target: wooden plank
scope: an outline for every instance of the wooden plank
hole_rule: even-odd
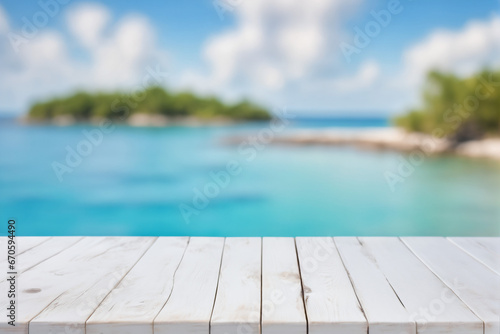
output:
[[[416,334],[416,326],[414,321],[410,319],[410,315],[405,308],[382,272],[376,260],[368,252],[355,237],[336,237],[334,239],[337,247],[351,280],[368,322],[369,330],[370,334]]]
[[[307,238],[296,238],[297,250],[304,294],[305,307],[308,321],[308,334],[324,334],[328,333],[337,334],[349,333],[354,334],[367,334],[367,322],[357,298],[350,280],[332,238],[328,237],[321,237]]]
[[[109,293],[125,276],[154,242],[156,238],[143,238],[122,237],[118,238],[112,238],[110,242],[104,243],[110,246],[97,256],[90,258],[84,263],[79,263],[75,271],[68,272],[64,282],[71,280],[81,283],[70,287],[60,292],[59,296],[38,315],[31,321],[29,326],[30,332],[41,334],[59,333],[71,328],[75,331],[85,330],[85,322]]]
[[[59,237],[55,238],[47,238],[45,242],[35,245],[16,257],[16,270],[18,274],[20,274],[26,271],[70,247],[82,239],[82,237]],[[7,261],[0,263],[0,268],[7,268]],[[1,277],[0,282],[6,280],[6,277]]]
[[[18,256],[38,245],[43,243],[52,238],[49,237],[15,237],[16,243],[16,255]],[[0,257],[0,267],[5,267],[7,262],[7,254],[6,250],[8,238],[4,236],[0,238],[0,250],[2,250]]]
[[[149,247],[153,240],[145,238],[86,238],[24,273],[19,278],[17,300],[19,306],[16,327],[9,326],[4,322],[0,322],[0,333],[29,333],[43,333],[58,332],[68,329],[57,324],[69,324],[68,327],[76,331],[84,329],[84,322],[88,317],[79,321],[95,309],[96,298],[105,291],[114,287],[112,283],[125,275],[124,267],[122,258],[131,262]],[[94,296],[90,297],[80,292],[93,288]],[[1,282],[0,291],[6,291],[8,282]],[[1,294],[0,299],[3,305],[7,304],[6,295]],[[86,299],[76,299],[79,293],[86,296]],[[33,323],[35,316],[39,320]]]
[[[462,301],[468,305],[479,318],[484,321],[484,334],[496,334],[500,333],[500,277],[482,264],[461,250],[444,238],[414,238],[402,238],[403,242],[445,283],[449,286]]]
[[[7,247],[7,237],[3,236],[0,236],[0,250],[2,253],[0,256],[0,263],[3,265],[0,268],[6,268],[7,264],[7,251],[6,253]]]
[[[491,269],[499,238],[402,238],[296,238],[228,238],[193,238],[186,248],[187,238],[82,238],[54,238],[31,240],[26,244],[29,248],[18,256],[18,311],[16,328],[0,322],[0,333],[64,333],[119,334],[159,333],[194,334],[259,333],[259,321],[262,333],[307,333],[308,325],[310,334],[366,332],[368,326],[370,334],[415,334],[415,326],[419,333],[432,334],[480,334],[489,334],[500,334],[500,276]],[[8,301],[6,294],[0,294],[0,307],[6,308]],[[8,291],[9,285],[2,276],[0,283],[0,291]],[[5,247],[6,237],[1,237],[0,247]]]
[[[36,276],[43,277],[51,270],[57,271],[58,266],[63,267],[79,256],[88,252],[86,251],[104,238],[89,238],[87,242],[83,242],[67,249],[67,250],[51,258],[51,261],[47,261],[18,277],[16,299],[18,307],[16,318],[17,323],[15,327],[9,326],[4,322],[0,322],[0,332],[4,333],[28,333],[28,324],[30,320],[40,312],[57,297],[59,289],[59,284],[51,284],[40,279],[38,286]],[[6,306],[9,301],[6,295],[0,294],[1,307]],[[10,284],[5,281],[0,282],[0,291],[6,291]],[[77,253],[70,251],[74,247]],[[20,309],[19,305],[24,305]],[[94,253],[90,252],[91,256]]]
[[[113,334],[140,334],[153,333],[153,321],[167,301],[172,289],[175,274],[188,244],[189,238],[171,238],[163,237],[158,239],[141,259],[120,283],[107,297],[96,310],[87,322],[86,327],[86,334],[98,334],[102,333]]]
[[[500,275],[500,238],[486,237],[477,238],[467,237],[455,237],[447,239],[449,240],[464,251],[488,267],[496,273]]]
[[[260,333],[261,287],[261,251],[262,249],[261,238],[227,238],[225,242],[216,299],[212,316],[210,333],[215,334],[237,333],[256,334]]]
[[[294,238],[263,238],[262,289],[262,334],[279,334],[283,333],[292,334],[307,334],[307,324],[302,293],[302,289]]]
[[[375,260],[405,307],[410,314],[410,319],[416,321],[418,334],[424,332],[429,334],[440,333],[469,334],[483,334],[483,322],[438,278],[397,238],[371,237],[373,238],[358,238],[362,244]]]
[[[33,248],[34,247],[39,245],[51,239],[51,237],[16,237],[19,248],[17,252],[18,256],[19,255]]]
[[[27,267],[23,264],[24,260],[20,256],[26,252],[33,250],[33,248],[42,244],[47,241],[53,239],[49,237],[15,237],[16,245],[16,270],[18,273],[22,271]],[[2,253],[0,256],[0,268],[8,269],[8,264],[7,243],[8,237],[0,237],[0,249]],[[1,277],[0,282],[6,280],[6,277]],[[28,256],[23,258],[29,258]]]
[[[224,238],[211,238],[197,237],[191,238],[183,259],[175,275],[173,288],[169,299],[154,321],[154,334],[160,334],[209,334],[210,320],[215,300],[224,242]]]

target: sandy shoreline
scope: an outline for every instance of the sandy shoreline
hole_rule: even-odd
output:
[[[272,140],[273,144],[292,145],[310,145],[353,146],[375,150],[391,150],[401,152],[407,152],[422,151],[428,155],[455,154],[462,157],[491,159],[500,161],[500,137],[465,142],[453,147],[448,140],[421,133],[410,133],[395,127],[385,128],[344,128],[306,129],[291,130],[276,136]],[[192,127],[203,126],[224,126],[238,123],[239,122],[223,118],[205,119],[201,120],[193,117],[177,118],[170,118],[160,115],[135,114],[124,122],[118,123],[135,127],[153,127],[186,126]],[[63,126],[72,125],[78,123],[71,117],[59,117],[49,120],[48,124]],[[227,144],[239,144],[246,139],[241,136],[232,136],[223,141]],[[33,123],[33,119],[21,118],[20,123]],[[103,119],[91,119],[89,124],[98,124]]]
[[[500,138],[490,138],[474,141],[465,142],[453,148],[448,140],[434,137],[430,135],[415,133],[410,133],[398,128],[377,128],[375,129],[329,129],[299,130],[278,136],[272,141],[276,144],[295,145],[350,145],[369,149],[388,150],[403,152],[422,151],[429,155],[450,154],[473,158],[484,158],[498,160],[500,161]]]
[[[191,127],[208,126],[221,126],[234,124],[243,122],[244,121],[221,117],[215,117],[208,119],[204,119],[191,116],[185,117],[169,117],[157,114],[150,114],[136,113],[124,120],[120,120],[101,118],[91,118],[85,121],[80,121],[71,116],[65,115],[43,120],[31,119],[28,117],[22,117],[17,119],[18,122],[22,124],[45,124],[59,126],[69,126],[79,124],[86,124],[99,125],[106,121],[117,125],[126,125],[134,127],[158,127],[181,126]]]

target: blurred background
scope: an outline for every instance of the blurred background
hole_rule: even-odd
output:
[[[19,1],[0,0],[0,219],[16,218],[18,235],[182,235],[237,236],[412,235],[500,236],[500,3],[496,0],[472,1],[258,0],[143,1],[139,2],[59,0]]]

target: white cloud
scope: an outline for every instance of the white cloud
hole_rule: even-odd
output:
[[[0,41],[0,70],[2,77],[0,84],[0,110],[25,110],[33,100],[72,91],[77,88],[90,90],[123,88],[128,89],[138,88],[148,73],[148,67],[156,69],[159,64],[163,73],[165,69],[166,55],[156,44],[154,31],[147,19],[141,16],[133,15],[120,19],[114,24],[110,24],[111,15],[106,8],[98,5],[80,4],[68,10],[66,23],[72,39],[71,41],[63,32],[47,29],[40,30],[36,36],[24,43],[17,54],[5,39]],[[74,51],[72,41],[81,47]],[[75,57],[76,52],[84,57]]]
[[[9,30],[9,23],[7,15],[4,10],[2,6],[0,4],[0,34],[7,33]]]
[[[373,95],[374,99],[366,98],[367,103],[378,104],[380,108],[386,108],[400,112],[420,103],[422,85],[430,71],[437,70],[455,74],[461,76],[468,76],[486,67],[500,68],[500,16],[495,15],[488,19],[481,21],[470,21],[460,29],[454,30],[435,30],[421,40],[413,44],[402,53],[401,62],[396,68],[396,74],[384,73],[377,82],[375,90],[379,93]],[[382,101],[377,99],[381,96],[393,97],[392,99],[388,98]]]
[[[383,69],[373,60],[368,60],[361,63],[356,72],[323,80],[310,81],[307,91],[303,91],[304,96],[315,96],[309,101],[327,104],[329,100],[321,97],[328,94],[330,103],[335,103],[335,108],[344,109],[370,109],[387,110],[400,112],[419,103],[421,87],[429,71],[434,70],[446,71],[461,76],[470,75],[488,66],[495,68],[500,68],[500,16],[495,15],[485,21],[471,21],[458,30],[435,30],[403,51],[400,63]]]
[[[468,75],[486,66],[496,66],[500,65],[500,16],[495,15],[486,21],[474,21],[470,22],[462,29],[457,31],[441,30],[433,32],[423,40],[410,48],[404,53],[404,71],[405,81],[412,85],[421,83],[426,74],[431,70],[438,70],[450,72],[460,75]]]
[[[178,69],[177,87],[188,87],[204,93],[216,93],[231,100],[245,95],[272,106],[285,105],[290,109],[401,109],[417,101],[419,85],[432,68],[466,75],[487,65],[500,65],[500,16],[496,15],[486,20],[469,22],[462,29],[434,31],[402,52],[400,63],[389,64],[378,59],[362,59],[357,68],[346,64],[338,46],[348,32],[342,29],[362,0],[347,1],[343,0],[252,0],[229,2],[237,5],[234,10],[235,26],[209,37],[202,46],[201,56],[205,62],[194,68]],[[98,89],[137,88],[147,72],[146,66],[166,68],[167,56],[157,43],[154,29],[144,16],[135,15],[114,19],[108,8],[101,5],[80,3],[67,9],[65,30],[57,31],[46,28],[42,29],[15,53],[5,37],[0,40],[0,110],[24,110],[33,99],[69,92],[75,88]],[[0,5],[0,32],[10,30],[7,15]]]
[[[338,91],[343,92],[360,91],[365,90],[372,87],[372,86],[380,76],[380,68],[379,64],[374,61],[370,60],[361,64],[358,70],[354,75],[337,78],[332,81],[332,88]]]
[[[109,22],[111,16],[107,8],[98,4],[83,4],[78,7],[71,9],[67,16],[67,23],[70,31],[84,47],[92,47],[99,43],[102,37],[103,31]]]
[[[471,21],[462,28],[455,30],[435,30],[403,52],[399,63],[385,64],[382,69],[377,60],[362,60],[356,69],[344,64],[338,46],[348,32],[343,30],[343,24],[351,17],[350,13],[362,0],[351,2],[337,0],[295,1],[278,0],[274,1],[255,0],[242,2],[240,6],[235,8],[236,26],[210,38],[204,48],[204,55],[209,67],[209,75],[204,75],[199,71],[191,71],[184,77],[184,81],[204,91],[214,90],[230,96],[249,95],[273,105],[284,99],[290,108],[303,109],[325,108],[395,110],[399,111],[418,101],[420,85],[430,70],[435,69],[452,72],[461,75],[468,75],[488,65],[500,66],[500,17],[496,15],[482,21]]]
[[[100,5],[88,4],[83,4],[69,11],[67,19],[70,30],[87,50],[91,61],[91,65],[83,68],[83,75],[87,82],[83,80],[82,84],[97,88],[113,88],[133,85],[140,80],[140,76],[145,74],[145,67],[148,65],[152,66],[163,60],[164,55],[155,44],[155,35],[154,30],[147,19],[138,15],[134,15],[126,17],[117,22],[115,26],[108,27],[111,16],[107,8]]]
[[[148,64],[152,65],[159,60],[153,59],[157,56],[155,53],[156,47],[154,43],[154,32],[148,21],[141,17],[136,16],[126,18],[119,23],[110,38],[105,39],[99,44],[94,47],[91,52],[94,62],[91,74],[97,81],[95,84],[106,87],[112,87],[122,83],[133,84],[140,74]]]
[[[209,81],[212,86],[219,87],[237,82],[247,84],[251,87],[257,85],[266,89],[277,90],[282,89],[286,84],[310,75],[325,65],[330,66],[335,63],[338,57],[337,45],[340,38],[340,27],[344,20],[345,13],[357,6],[360,1],[322,0],[300,1],[278,0],[274,1],[260,0],[238,2],[235,12],[237,24],[233,29],[221,33],[211,38],[205,47],[204,54],[210,69]]]

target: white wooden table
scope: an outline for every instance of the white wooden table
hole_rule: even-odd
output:
[[[274,334],[342,334],[421,333],[500,334],[500,238],[380,238],[330,237],[307,238],[209,238],[165,237],[155,238],[121,237],[34,237],[18,238],[16,302],[16,327],[8,325],[7,308],[10,304],[6,238],[2,236],[0,265],[6,276],[0,278],[1,333],[60,334],[90,333],[137,334],[155,333]]]

